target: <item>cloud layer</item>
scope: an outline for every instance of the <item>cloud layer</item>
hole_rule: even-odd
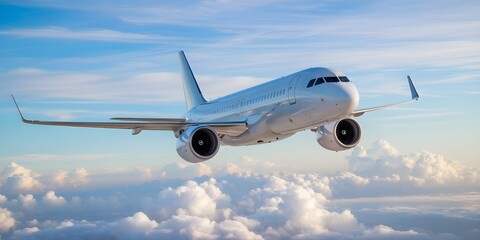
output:
[[[445,159],[441,156],[427,152],[403,155],[387,142],[380,140],[367,149],[360,147],[353,151],[349,159],[349,170],[329,176],[314,174],[254,172],[244,170],[249,166],[235,167],[229,166],[213,169],[204,164],[186,164],[170,165],[159,171],[147,169],[116,173],[129,178],[137,174],[130,184],[93,186],[106,177],[89,173],[85,168],[79,168],[69,171],[60,171],[52,176],[41,176],[22,166],[12,163],[5,167],[0,176],[0,234],[5,239],[61,239],[65,236],[72,236],[76,239],[94,238],[141,239],[323,239],[450,239],[457,238],[474,239],[478,234],[480,203],[478,170]],[[433,226],[417,221],[414,226],[401,219],[424,217],[432,221],[454,221],[462,223],[446,227],[439,223]],[[256,160],[246,158],[246,163],[259,164]],[[190,180],[173,179],[167,176],[180,176]],[[462,185],[461,194],[457,188]]]

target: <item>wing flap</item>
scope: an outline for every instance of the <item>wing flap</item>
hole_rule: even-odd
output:
[[[110,120],[123,121],[131,121],[150,122],[177,122],[181,123],[186,122],[186,119],[184,118],[138,118],[120,117],[113,117],[115,118],[110,118]]]

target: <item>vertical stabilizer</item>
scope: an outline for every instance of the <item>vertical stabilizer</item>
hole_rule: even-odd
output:
[[[188,111],[195,107],[207,101],[203,98],[203,96],[195,78],[187,60],[183,51],[179,51],[179,56],[181,71],[182,81],[184,90],[185,98],[187,105]]]

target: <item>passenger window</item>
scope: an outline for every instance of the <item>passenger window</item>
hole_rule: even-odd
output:
[[[307,88],[309,88],[313,86],[315,82],[315,79],[311,79],[308,83]]]
[[[324,78],[326,82],[339,82],[339,80],[336,76],[334,77],[326,77]]]
[[[339,78],[341,82],[350,82],[349,79],[345,76],[340,76]]]
[[[315,85],[317,85],[321,84],[325,82],[323,78],[318,78],[315,83]]]

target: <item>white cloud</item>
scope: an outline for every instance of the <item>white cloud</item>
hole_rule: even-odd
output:
[[[228,169],[228,166],[210,167],[204,164],[178,164],[167,166],[160,175],[155,175],[151,168],[119,169],[102,174],[88,174],[86,169],[81,168],[56,175],[58,182],[62,183],[75,176],[82,179],[88,175],[89,181],[63,192],[61,197],[53,190],[5,196],[1,202],[4,218],[8,224],[2,236],[15,238],[52,239],[69,234],[83,238],[156,239],[160,238],[183,239],[316,239],[320,238],[359,239],[429,239],[449,236],[469,239],[475,233],[479,218],[478,170],[445,159],[441,156],[429,153],[401,154],[387,142],[382,140],[375,143],[369,148],[356,148],[349,159],[349,171],[340,172],[329,177],[313,174],[283,173],[248,173],[235,169],[229,173],[218,169]],[[122,186],[115,184],[96,186],[99,179],[119,179],[123,176]],[[245,156],[243,169],[248,170],[248,166],[260,166],[262,162]],[[444,221],[457,221],[447,227],[440,224],[429,224]],[[165,176],[186,177],[192,179],[184,182]],[[16,169],[32,174],[30,170],[14,164]],[[48,189],[59,185],[40,183]],[[431,195],[437,192],[452,192],[451,194]],[[142,176],[140,182],[132,173]]]
[[[0,204],[5,202],[9,199],[7,197],[1,194],[0,195]]]
[[[358,176],[351,172],[343,172],[339,174],[332,177],[333,180],[339,180],[347,182],[349,182],[354,185],[366,185],[369,183],[369,179]]]
[[[26,237],[32,234],[40,231],[40,229],[36,227],[28,227],[19,230],[15,230],[13,234],[14,237],[23,238],[21,237]]]
[[[0,208],[0,233],[9,231],[15,224],[15,220],[12,216],[12,214],[8,209],[4,208]]]
[[[351,171],[360,176],[366,178],[379,181],[395,181],[412,182],[416,185],[443,186],[454,186],[478,182],[480,177],[478,169],[466,166],[458,162],[445,159],[443,156],[424,151],[420,153],[405,155],[399,154],[396,149],[384,140],[379,140],[372,145],[372,147],[367,150],[360,146],[353,153],[349,160],[349,167]]]
[[[259,235],[249,230],[249,229],[243,222],[234,220],[227,220],[220,222],[216,227],[216,229],[220,236],[219,238],[226,239],[253,239],[251,240],[265,239],[260,235]]]
[[[448,160],[444,156],[424,151],[418,153],[406,154],[401,154],[385,140],[379,140],[367,149],[360,145],[354,149],[351,156],[347,157],[349,167],[348,171],[339,172],[330,177],[330,185],[334,190],[334,196],[338,198],[381,196],[411,194],[439,193],[452,192],[457,193],[480,190],[477,183],[480,179],[480,169],[473,167],[467,166],[456,161]]]
[[[228,216],[228,209],[226,208],[229,204],[230,199],[227,195],[223,194],[216,184],[217,184],[215,179],[211,178],[210,180],[199,184],[193,181],[188,181],[186,184],[175,189],[168,188],[160,192],[153,207],[157,209],[156,211],[160,219],[165,219],[170,217],[175,214],[190,215],[212,219],[221,219]]]
[[[150,219],[145,213],[141,212],[137,212],[132,216],[124,218],[114,223],[115,227],[117,230],[118,237],[122,237],[124,233],[141,232],[147,232],[151,231],[157,227],[158,223],[154,220],[150,220]]]
[[[85,168],[81,167],[82,168],[77,168],[69,172],[64,171],[62,170],[57,172],[53,177],[53,181],[55,185],[55,186],[60,187],[77,188],[76,187],[84,186],[88,183],[89,179],[89,174],[87,170]]]
[[[360,233],[363,228],[357,221],[350,211],[346,210],[339,212],[333,212],[326,209],[326,205],[328,201],[326,197],[322,192],[329,193],[329,189],[316,188],[305,182],[301,176],[293,175],[285,179],[273,176],[269,177],[265,185],[262,189],[255,189],[250,192],[250,198],[253,199],[256,206],[256,210],[250,218],[258,219],[262,224],[261,228],[267,238],[305,238],[309,239],[334,234],[340,234],[355,235]]]
[[[43,202],[49,206],[57,206],[55,207],[61,206],[66,204],[68,202],[61,196],[56,196],[55,191],[48,191],[42,198],[42,202]]]
[[[160,226],[161,231],[165,232],[167,237],[178,239],[255,239],[263,239],[261,235],[256,234],[248,229],[243,223],[233,220],[227,220],[217,223],[207,218],[203,218],[195,216],[183,215],[176,216],[173,216],[172,219],[162,222]]]
[[[196,216],[182,215],[177,215],[168,220],[161,223],[160,226],[161,229],[165,229],[167,234],[166,234],[168,238],[175,238],[198,239],[214,239],[216,238],[213,233],[215,226],[215,222],[209,219]]]
[[[62,221],[58,226],[55,227],[60,229],[63,228],[70,227],[74,226],[74,225],[73,221],[69,220],[64,220],[66,221]]]
[[[369,229],[365,231],[365,237],[368,239],[374,238],[379,239],[383,239],[387,238],[392,239],[431,239],[431,238],[424,234],[420,234],[412,230],[404,231],[396,231],[394,230],[390,227],[383,225],[378,225],[373,228],[374,229]]]
[[[36,179],[37,176],[30,170],[21,166],[17,164],[13,162],[6,166],[0,174],[0,189],[6,192],[16,193],[33,192],[39,191],[43,188],[42,184]]]
[[[35,207],[36,203],[36,200],[32,194],[28,194],[24,195],[20,194],[18,197],[18,200],[22,207],[27,209],[31,209],[31,208]]]
[[[166,238],[179,239],[287,239],[297,238],[306,239],[331,238],[390,239],[406,238],[427,239],[431,237],[420,228],[399,230],[386,224],[364,225],[351,210],[336,206],[336,211],[331,209],[332,204],[326,196],[330,194],[327,178],[311,175],[286,174],[282,176],[264,175],[241,176],[206,180],[187,181],[174,188],[166,188],[152,198],[151,194],[141,195],[132,194],[137,187],[123,188],[118,200],[105,199],[107,204],[97,209],[94,202],[88,203],[86,198],[69,202],[60,200],[63,204],[51,205],[49,220],[41,222],[35,220],[34,212],[24,211],[19,220],[18,230],[11,234],[14,238],[28,236],[34,239],[55,239],[66,234],[73,234],[79,238],[94,237],[104,238],[113,236],[118,239],[133,239],[137,238],[150,239]],[[236,185],[249,186],[249,191],[240,199],[232,199],[236,190],[227,188],[228,181]],[[62,197],[57,197],[54,192],[49,192],[43,197],[57,201]],[[89,220],[74,219],[80,212],[87,213]],[[93,218],[91,213],[100,209],[103,214]],[[253,208],[245,208],[244,201],[251,201]],[[395,201],[384,199],[378,199],[382,202],[394,203]],[[255,179],[261,184],[246,184]],[[66,220],[64,215],[56,216],[59,212],[68,213]],[[459,203],[444,202],[451,207]],[[342,206],[346,206],[344,202],[332,201]],[[136,209],[141,210],[134,213],[127,213]],[[116,212],[108,218],[109,212]],[[433,202],[424,198],[423,202]],[[459,202],[467,198],[458,198]],[[162,183],[170,186],[173,183]],[[100,220],[106,217],[111,220]],[[45,211],[39,216],[45,216]],[[108,196],[113,193],[105,192]],[[155,185],[162,184],[158,181]]]

